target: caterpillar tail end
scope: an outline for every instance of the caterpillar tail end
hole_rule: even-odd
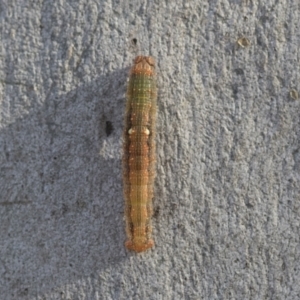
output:
[[[146,250],[152,248],[154,245],[154,241],[152,239],[148,239],[146,243],[135,243],[130,240],[126,241],[125,244],[126,248],[130,250],[134,251],[138,253],[146,251]]]

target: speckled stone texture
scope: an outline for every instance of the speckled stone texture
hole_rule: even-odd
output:
[[[0,294],[4,300],[101,299],[252,299],[300,300],[300,146],[300,100],[297,95],[300,91],[300,4],[298,0],[115,1],[87,0],[70,1],[36,0],[1,0],[0,5]],[[153,222],[156,247],[138,256],[124,249],[125,229],[121,158],[126,82],[133,59],[137,54],[154,56],[157,62],[158,84],[157,157]]]

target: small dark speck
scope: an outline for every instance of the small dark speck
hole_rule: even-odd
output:
[[[133,37],[132,42],[134,45],[137,45],[137,40],[138,39],[134,38]]]
[[[58,159],[56,158],[58,157],[53,157],[54,160]]]
[[[267,16],[261,16],[263,17],[259,17],[261,18],[259,19],[261,23],[265,23],[270,20],[269,19]]]
[[[257,37],[257,45],[261,46],[265,46],[263,45],[265,44],[262,38],[261,37]]]
[[[243,75],[244,73],[243,69],[239,68],[234,70],[237,75]]]
[[[105,130],[107,137],[110,136],[114,129],[112,123],[110,121],[106,121],[106,125]]]
[[[235,97],[237,96],[238,92],[238,87],[235,83],[232,87],[233,93]]]
[[[68,206],[65,204],[63,204],[62,207],[62,213],[63,215],[67,213],[68,211]]]
[[[153,218],[157,218],[159,216],[160,212],[160,207],[156,207],[153,214]]]
[[[28,295],[28,288],[25,288],[23,291],[23,295],[26,296],[24,295]]]
[[[254,205],[252,203],[248,202],[246,204],[247,208],[253,208]]]

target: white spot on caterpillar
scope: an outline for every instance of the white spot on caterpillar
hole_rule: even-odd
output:
[[[134,131],[131,127],[128,131],[129,136],[130,135],[134,133]]]
[[[150,135],[150,131],[146,128],[145,127],[144,132],[146,135]]]

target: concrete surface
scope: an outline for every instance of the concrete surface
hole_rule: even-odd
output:
[[[0,299],[237,299],[300,299],[300,200],[299,100],[295,91],[300,92],[299,75],[300,11],[299,0],[273,0],[133,1],[1,0],[0,5],[1,42],[0,79],[0,106],[1,118],[0,141],[1,176],[0,187]],[[125,102],[125,92],[128,70],[137,54],[153,55],[158,60],[158,86],[159,90],[157,151],[158,161],[153,223],[156,248],[139,256],[124,249],[125,232],[124,228],[121,166],[122,132]],[[251,43],[243,47],[236,42],[244,36]]]

